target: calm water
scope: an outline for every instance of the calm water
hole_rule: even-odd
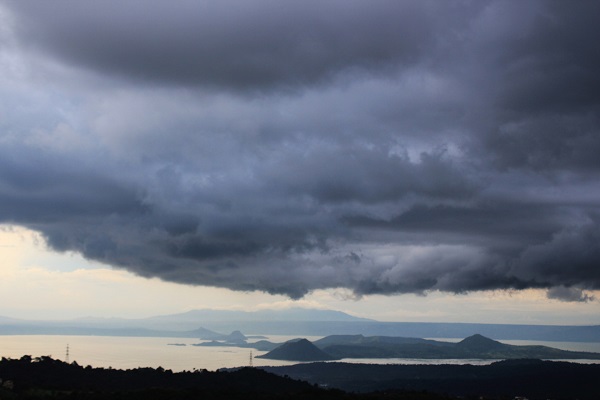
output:
[[[161,367],[175,371],[199,369],[215,370],[221,368],[247,366],[250,362],[250,350],[232,347],[205,347],[191,346],[191,344],[198,343],[198,339],[166,338],[141,338],[123,337],[17,335],[13,336],[0,336],[0,357],[19,358],[24,355],[39,356],[50,356],[56,359],[65,360],[67,343],[70,351],[70,361],[77,361],[80,365],[98,367],[125,369],[140,367]],[[361,363],[428,364],[475,364],[480,365],[489,364],[495,360],[434,360],[412,359],[346,359],[342,361]],[[522,345],[539,344],[568,350],[600,352],[600,343],[545,342],[529,341],[502,341],[509,344]],[[288,365],[297,363],[253,358],[252,362],[254,366],[281,365]],[[294,338],[290,336],[270,336],[268,339],[274,342],[281,342]],[[577,362],[588,362],[600,363],[600,360],[577,360]],[[266,353],[255,350],[251,350],[254,356]],[[186,346],[170,346],[174,343],[186,344]],[[310,340],[315,340],[320,337],[306,337]]]
[[[199,339],[95,336],[12,335],[0,336],[0,356],[11,358],[19,358],[23,355],[40,356],[50,356],[56,359],[65,360],[67,343],[69,345],[70,361],[76,361],[79,365],[98,367],[125,369],[141,367],[161,367],[175,371],[202,369],[215,370],[221,368],[245,366],[249,365],[251,352],[255,356],[267,353],[255,350],[232,347],[200,347],[191,345],[199,342]],[[253,358],[253,366],[282,365],[289,365],[295,362],[268,360]],[[293,338],[285,336],[272,336],[268,339],[277,342],[282,342]],[[174,343],[187,345],[183,346],[168,345]],[[308,337],[309,340],[319,339]]]

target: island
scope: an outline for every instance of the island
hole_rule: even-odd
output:
[[[323,338],[312,343],[305,339],[292,341],[284,343],[265,354],[257,357],[261,358],[294,361],[317,361],[370,358],[374,359],[399,358],[424,359],[485,359],[494,360],[517,359],[547,359],[556,360],[581,359],[600,360],[600,353],[567,351],[545,346],[519,346],[506,344],[490,339],[479,334],[474,334],[457,343],[415,338],[376,336],[368,337],[361,335],[334,335]]]

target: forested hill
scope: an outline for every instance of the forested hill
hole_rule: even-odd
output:
[[[511,398],[522,396],[532,399],[558,398],[565,399],[596,400],[600,398],[600,386],[596,383],[600,372],[600,364],[580,364],[531,360],[515,360],[499,362],[486,366],[460,365],[391,365],[331,363],[300,364],[284,367],[244,368],[212,372],[204,370],[174,372],[160,368],[140,368],[128,370],[83,367],[73,363],[69,364],[47,357],[33,358],[25,356],[17,360],[3,358],[0,362],[0,399],[144,399],[266,399],[318,399],[447,400],[460,397],[477,398]]]
[[[327,389],[302,381],[276,375],[257,368],[240,368],[227,371],[218,371],[214,372],[203,370],[176,372],[159,368],[141,368],[125,370],[85,367],[80,366],[75,363],[70,364],[47,357],[32,358],[28,355],[18,359],[10,359],[2,358],[0,362],[0,399],[88,399],[92,400],[107,399],[149,400],[158,399],[164,400],[193,399],[313,399],[317,400],[334,399],[354,400],[373,399],[370,394],[351,394],[335,389]],[[412,392],[398,391],[391,393],[378,395],[377,399],[406,400],[414,398]],[[429,393],[419,393],[417,397],[421,400],[448,400],[450,397]]]
[[[358,364],[335,362],[319,362],[277,367],[264,367],[266,371],[308,381],[312,383],[354,392],[367,392],[397,390],[425,391],[449,394],[463,398],[489,398],[510,399],[518,397],[533,399],[567,399],[596,400],[600,399],[600,386],[597,381],[600,376],[600,364],[583,364],[535,360],[506,360],[483,366],[467,365],[402,365]]]

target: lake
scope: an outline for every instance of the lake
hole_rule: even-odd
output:
[[[140,337],[80,336],[38,335],[0,335],[0,356],[10,358],[19,358],[24,355],[39,356],[50,356],[56,359],[65,360],[67,345],[69,345],[69,360],[84,366],[124,369],[143,367],[161,367],[177,371],[200,369],[215,370],[221,368],[229,368],[249,365],[251,352],[253,356],[265,354],[261,351],[231,347],[200,347],[191,345],[200,342],[196,339]],[[390,364],[466,364],[484,365],[491,363],[495,360],[438,360],[410,359],[344,359],[345,362]],[[521,345],[544,345],[566,350],[600,352],[600,343],[523,341],[501,341],[508,344]],[[276,366],[296,364],[298,362],[271,360],[252,358],[253,366]],[[281,342],[294,338],[293,336],[268,336],[268,341]],[[575,362],[592,363],[600,363],[600,360],[574,360]],[[321,337],[305,337],[312,341]],[[185,344],[185,346],[175,346],[169,344]],[[435,340],[450,340],[439,338]]]

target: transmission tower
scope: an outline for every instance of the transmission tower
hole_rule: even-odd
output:
[[[66,351],[65,361],[67,364],[71,361],[69,361],[70,356],[69,349],[69,344],[67,344]]]
[[[249,367],[252,368],[253,366],[253,355],[252,351],[250,351],[249,360]]]

